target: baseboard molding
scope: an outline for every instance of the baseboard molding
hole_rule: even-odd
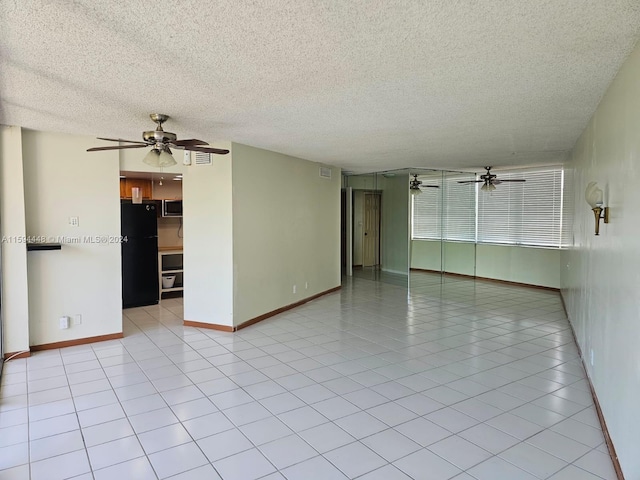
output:
[[[188,320],[184,320],[182,325],[198,328],[205,328],[222,331],[227,332],[231,332],[235,331],[235,327],[231,326],[201,322]]]
[[[120,339],[124,337],[123,332],[117,333],[83,338],[72,340],[30,346],[31,351],[38,351],[62,348],[66,347],[75,346],[111,340]]]
[[[230,326],[200,322],[188,320],[184,320],[183,324],[186,326],[190,326],[198,328],[205,328],[228,332],[234,332],[289,310],[302,305],[322,296],[332,293],[341,289],[341,285],[306,298],[300,301],[279,308],[248,320],[236,326]]]
[[[17,359],[30,357],[31,354],[30,351],[19,351],[17,352],[8,352],[4,354],[4,359],[6,360],[12,357],[11,359]]]
[[[597,395],[590,377],[582,351],[569,316],[567,312],[564,298],[561,291],[562,306],[565,310],[575,345],[576,344],[587,379],[598,417],[605,440],[613,465],[618,480],[625,480],[619,460],[611,437],[608,431],[606,423]]]
[[[415,271],[430,273],[434,273],[443,275],[448,276],[460,277],[464,278],[488,281],[507,285],[527,287],[551,291],[560,292],[559,288],[538,285],[504,280],[497,279],[486,277],[463,274],[450,272],[443,272],[435,270],[415,268],[411,267],[410,270]]]

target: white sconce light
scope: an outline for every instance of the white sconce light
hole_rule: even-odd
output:
[[[585,191],[585,198],[594,213],[595,221],[595,235],[599,235],[599,231],[600,219],[604,220],[604,223],[609,223],[609,207],[603,207],[604,202],[603,191],[597,186],[597,182],[590,182]]]

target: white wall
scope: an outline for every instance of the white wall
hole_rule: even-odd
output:
[[[573,150],[572,159],[566,175],[572,176],[570,184],[574,186],[565,215],[570,215],[573,219],[573,247],[562,255],[562,291],[570,318],[587,364],[587,368],[599,400],[626,479],[640,479],[640,463],[639,446],[640,416],[637,409],[640,404],[640,245],[640,134],[640,48],[636,47],[619,72]],[[584,199],[584,191],[589,181],[597,181],[605,193],[605,202],[611,209],[610,224],[601,224],[600,236],[594,236],[594,216]],[[593,365],[589,362],[593,351]]]
[[[268,151],[233,143],[233,257],[235,277],[234,308],[234,323],[238,325],[248,320],[340,285],[340,169],[333,167],[331,180],[319,176],[320,164]],[[185,239],[188,243],[192,234],[190,230],[185,230]],[[293,293],[293,285],[297,285],[297,292]]]
[[[453,273],[554,288],[560,288],[560,273],[561,251],[557,249],[501,245],[464,243],[460,242],[443,242],[443,249],[444,272]],[[412,252],[411,267],[415,268],[440,271],[441,266],[441,247],[439,241],[427,240],[412,240]]]
[[[184,170],[183,184],[184,278],[184,320],[228,326],[233,326],[233,295],[234,287],[233,264],[232,174],[232,158],[234,151],[226,155],[215,157],[213,164],[209,166],[192,166]],[[215,144],[216,147],[231,149],[231,144]]]
[[[119,169],[118,154],[112,151],[87,153],[86,149],[96,144],[92,137],[33,131],[24,129],[22,135],[24,170],[26,235],[31,236],[56,237],[62,236],[78,238],[79,243],[65,243],[60,251],[34,251],[27,253],[30,345],[37,345],[122,332],[120,243],[88,243],[83,236],[120,236]],[[82,314],[82,324],[65,330],[59,329],[58,318],[63,315],[71,316]],[[71,216],[79,216],[79,227],[72,227],[68,223]]]
[[[27,271],[27,253],[25,244],[14,241],[26,236],[22,150],[22,132],[20,127],[0,126],[0,234],[2,238],[0,267],[2,272],[2,293],[3,347],[4,353],[12,353],[29,350],[29,313]]]

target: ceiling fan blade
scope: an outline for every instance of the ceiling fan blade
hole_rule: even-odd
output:
[[[185,139],[181,140],[177,140],[171,143],[174,145],[178,146],[195,145],[208,145],[208,143],[201,140],[195,139]]]
[[[224,149],[220,149],[209,147],[205,147],[189,145],[185,145],[181,147],[187,150],[194,151],[198,151],[206,153],[211,153],[223,155],[229,153],[229,150]]]
[[[139,141],[135,141],[120,139],[113,139],[109,138],[97,137],[97,139],[101,140],[119,142],[123,142],[136,144],[140,144],[147,145],[147,143],[145,142]]]
[[[500,182],[524,182],[527,180],[523,179],[506,179],[502,180],[497,180]]]
[[[440,188],[439,186],[435,185],[423,185],[420,187],[433,188]]]
[[[112,150],[124,149],[133,148],[144,148],[148,146],[146,143],[140,145],[136,144],[132,145],[112,146],[108,147],[95,147],[87,149],[87,152],[97,151]]]
[[[461,184],[478,183],[482,183],[485,181],[483,180],[469,180],[465,181],[458,181],[457,183]]]

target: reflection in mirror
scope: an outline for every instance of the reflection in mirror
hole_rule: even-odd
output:
[[[410,242],[410,287],[412,292],[420,290],[431,285],[439,285],[441,281],[442,265],[442,211],[443,207],[442,196],[443,191],[442,187],[443,173],[440,171],[412,169],[412,178],[420,182],[419,190],[411,189]]]
[[[344,187],[351,187],[352,195],[352,272],[353,276],[381,282],[404,286],[408,286],[408,235],[409,213],[408,172],[384,172],[374,174],[352,175],[345,177]]]
[[[463,281],[475,277],[476,235],[476,205],[477,183],[459,183],[476,181],[475,174],[455,172],[443,172],[443,206],[442,253],[442,268],[444,281]]]
[[[416,171],[421,182],[421,194],[412,196],[410,256],[411,267],[410,284],[412,293],[423,291],[434,285],[439,285],[443,282],[466,281],[475,276],[476,228],[475,220],[477,187],[475,183],[458,183],[462,181],[476,181],[475,173],[468,173],[448,171]],[[431,190],[423,187],[430,184],[441,188]]]

